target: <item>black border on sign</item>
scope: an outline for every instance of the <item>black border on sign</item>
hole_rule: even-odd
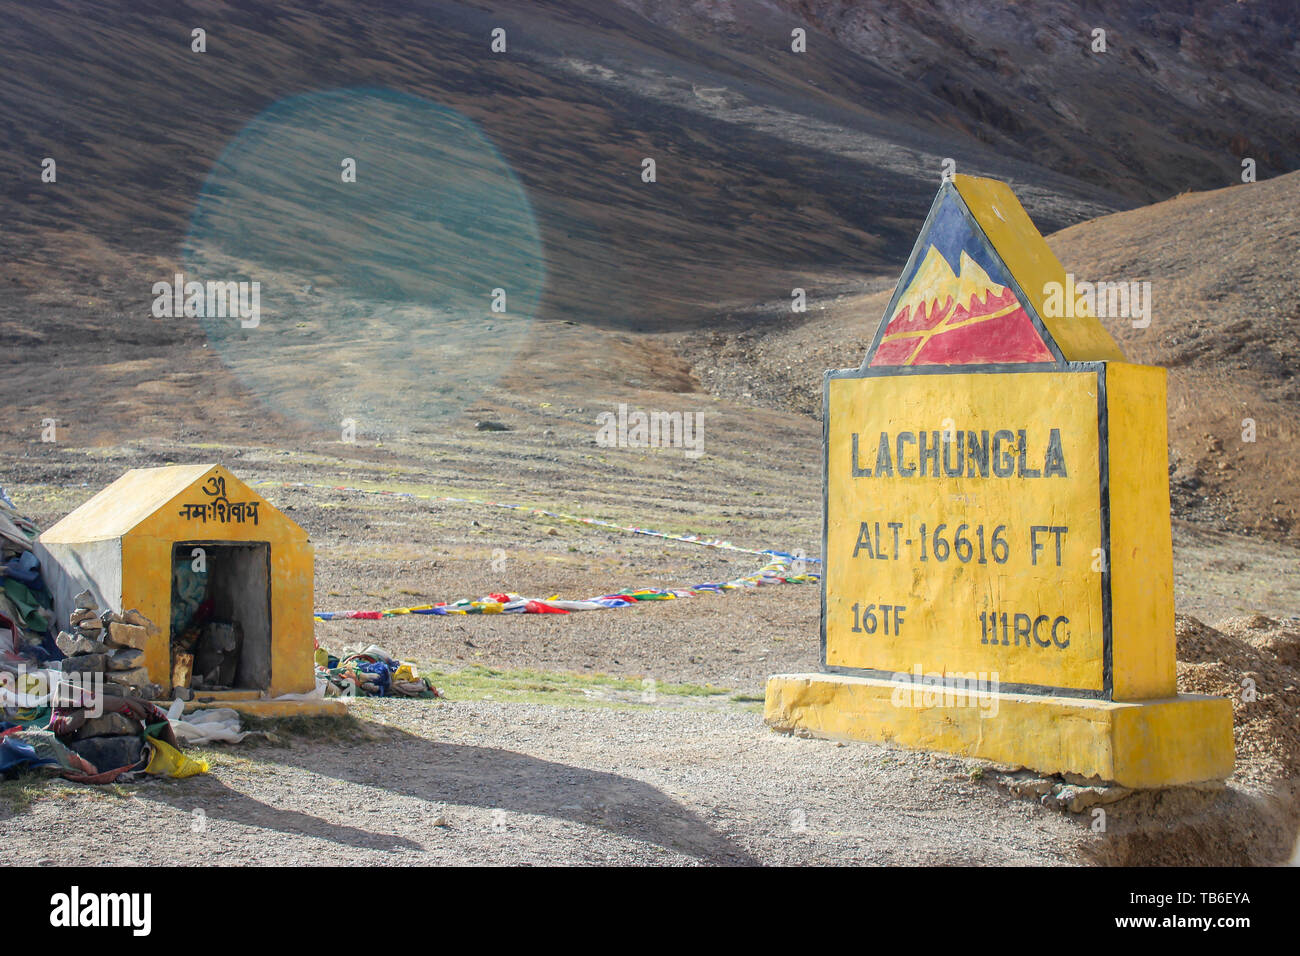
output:
[[[921,252],[922,242],[945,198],[951,195],[971,231],[992,253],[1002,265],[1014,294],[1053,357],[1053,363],[985,364],[972,363],[962,367],[984,371],[998,370],[1008,367],[1027,370],[1053,368],[1059,370],[1067,370],[1076,363],[1067,362],[1061,349],[1037,312],[1036,308],[989,237],[969,209],[953,181],[944,180],[928,212],[906,264],[859,369],[867,370],[878,349],[885,330],[904,292],[902,277],[910,275]],[[918,366],[878,366],[906,374]],[[921,366],[927,370],[944,366]]]
[[[1100,525],[1104,563],[1102,571],[1101,596],[1103,638],[1102,689],[1056,687],[1048,685],[999,682],[999,692],[1113,700],[1113,638],[1111,612],[1110,519],[1109,478],[1109,436],[1106,382],[1106,362],[1067,362],[1062,366],[1042,364],[1007,363],[994,365],[962,366],[885,367],[827,370],[823,382],[822,529],[821,607],[820,616],[820,664],[821,672],[893,680],[901,672],[827,665],[826,624],[827,596],[830,563],[833,559],[828,547],[829,449],[830,412],[829,386],[832,379],[886,378],[904,374],[946,375],[957,374],[1062,372],[1093,373],[1097,378],[1097,403]]]

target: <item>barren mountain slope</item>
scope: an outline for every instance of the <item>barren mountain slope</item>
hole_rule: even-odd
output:
[[[1154,202],[1190,188],[1207,189],[1237,181],[1243,157],[1254,158],[1263,177],[1295,169],[1300,156],[1300,20],[1292,0],[1182,0],[1176,3],[1121,0],[874,0],[869,4],[848,0],[623,0],[625,5],[683,33],[733,46],[806,28],[810,58],[829,48],[844,48],[947,103],[946,120],[1009,155],[1026,156],[1103,188]],[[1105,32],[1105,51],[1094,50],[1097,29]]]
[[[1098,188],[1047,169],[1027,153],[991,148],[969,129],[952,127],[944,100],[841,47],[801,59],[770,38],[726,48],[702,44],[617,6],[586,0],[492,5],[386,0],[363,15],[339,0],[307,5],[204,0],[181,9],[152,0],[124,3],[59,0],[39,7],[2,2],[7,42],[0,49],[0,114],[5,118],[0,160],[6,258],[48,273],[100,241],[106,283],[82,288],[82,295],[140,316],[148,306],[147,285],[186,244],[253,244],[231,254],[290,250],[306,261],[266,282],[338,278],[324,263],[364,272],[358,294],[418,292],[419,264],[439,261],[431,223],[473,234],[481,222],[443,223],[429,183],[465,159],[466,144],[480,134],[486,144],[468,159],[497,152],[524,189],[539,230],[547,282],[541,314],[625,327],[663,328],[699,320],[701,306],[750,300],[755,289],[789,287],[791,276],[816,270],[819,286],[855,281],[861,266],[888,262],[907,246],[913,220],[923,213],[944,156],[958,157],[963,168],[1016,179],[1037,215],[1060,226],[1134,203],[1134,195]],[[195,233],[205,188],[242,213],[237,236]],[[267,141],[250,165],[229,164],[228,148],[260,118]],[[358,161],[357,190],[329,190],[344,155]],[[362,91],[398,97],[405,111],[375,110]],[[44,157],[58,161],[58,183],[40,181]],[[194,26],[207,30],[207,52],[190,51]],[[490,33],[506,29],[507,51],[490,52]],[[658,163],[655,183],[641,181],[646,157]],[[422,108],[448,116],[445,125],[417,114]],[[256,255],[247,267],[268,268]]]
[[[551,345],[544,323],[575,321],[590,330],[581,359],[608,363],[604,330],[698,327],[721,307],[744,306],[801,285],[813,292],[849,288],[903,255],[934,189],[942,156],[960,156],[962,168],[1012,178],[1040,219],[1064,226],[1133,202],[987,145],[969,131],[951,127],[945,101],[842,47],[805,59],[762,37],[730,48],[696,41],[623,8],[591,0],[493,5],[387,0],[362,15],[342,0],[269,6],[244,0],[206,0],[181,8],[155,1],[60,0],[37,7],[0,1],[6,41],[0,48],[0,291],[0,434],[29,442],[51,418],[77,442],[269,431],[282,439],[299,426],[332,433],[349,417],[368,438],[433,427],[512,367],[527,374]],[[196,278],[258,281],[265,317],[257,331],[152,315],[155,282]],[[509,314],[487,311],[493,288],[509,292]],[[506,30],[507,51],[491,52],[491,32]],[[206,30],[206,53],[191,50],[195,26]],[[356,161],[356,183],[340,179],[344,159]],[[655,182],[641,180],[645,158],[657,162]],[[55,182],[41,180],[46,158],[58,164]]]

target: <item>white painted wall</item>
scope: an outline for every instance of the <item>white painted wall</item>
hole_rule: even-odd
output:
[[[43,579],[53,598],[56,630],[68,630],[68,618],[73,609],[75,596],[83,590],[90,589],[100,607],[122,612],[122,569],[121,538],[71,544],[53,543],[47,545],[38,538],[34,550],[40,562]]]

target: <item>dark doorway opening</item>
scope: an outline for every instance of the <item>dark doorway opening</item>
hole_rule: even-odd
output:
[[[189,687],[195,691],[232,689],[265,691],[271,684],[271,612],[269,543],[264,542],[242,543],[194,541],[175,543],[172,556],[171,646],[173,687]]]

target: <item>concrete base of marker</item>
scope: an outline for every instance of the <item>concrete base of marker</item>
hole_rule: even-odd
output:
[[[1225,698],[1188,695],[1144,701],[1122,702],[1000,693],[987,695],[982,706],[973,703],[926,706],[899,705],[919,690],[911,684],[879,679],[827,674],[790,674],[770,677],[766,688],[765,721],[775,729],[788,732],[802,730],[820,737],[894,744],[905,748],[933,750],[1021,766],[1043,773],[1070,772],[1135,788],[1151,788],[1225,779],[1235,768],[1231,702]]]

